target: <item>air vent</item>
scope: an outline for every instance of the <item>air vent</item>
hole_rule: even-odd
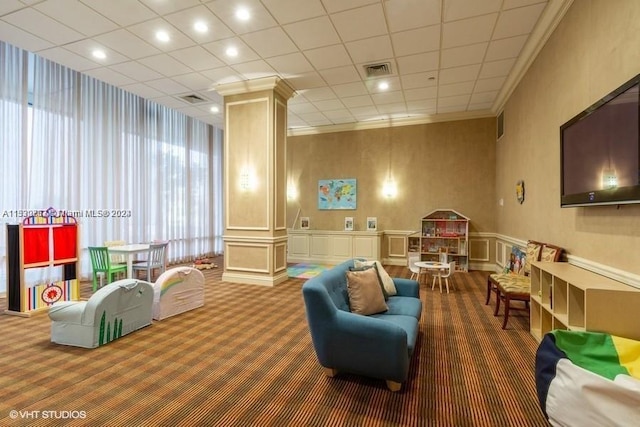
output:
[[[210,101],[196,94],[189,94],[187,95],[179,96],[180,99],[187,102],[191,104],[196,104]]]
[[[370,64],[364,66],[366,75],[368,77],[376,77],[383,76],[391,74],[391,64],[387,62],[388,63]]]

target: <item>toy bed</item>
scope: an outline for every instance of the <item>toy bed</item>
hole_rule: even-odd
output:
[[[640,426],[640,342],[603,333],[554,330],[544,336],[536,355],[536,386],[541,407],[549,422],[555,426]]]

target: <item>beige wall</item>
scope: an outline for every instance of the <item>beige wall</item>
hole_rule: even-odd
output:
[[[364,230],[367,216],[378,217],[378,230],[419,230],[420,218],[436,208],[451,208],[471,218],[471,231],[493,232],[495,228],[495,120],[491,118],[451,122],[289,137],[287,141],[288,179],[297,187],[299,199],[288,203],[287,221],[291,228],[299,207],[301,216],[310,217],[311,229],[343,230],[345,216],[354,216],[356,230]],[[357,178],[357,210],[318,211],[317,198],[318,179]],[[389,172],[397,183],[398,195],[393,200],[383,197],[381,190]]]
[[[496,197],[504,199],[504,207],[497,206],[497,233],[524,240],[532,239],[550,242],[566,248],[571,255],[636,274],[640,274],[640,206],[634,205],[615,207],[560,208],[560,154],[559,127],[575,115],[640,72],[640,0],[580,0],[575,1],[505,106],[505,134],[497,144]],[[515,185],[518,179],[525,179],[525,202],[521,205],[516,202]]]

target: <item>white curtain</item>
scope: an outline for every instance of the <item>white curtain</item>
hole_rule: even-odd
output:
[[[86,247],[102,245],[106,240],[124,240],[130,243],[169,240],[168,254],[171,261],[187,261],[200,255],[222,252],[222,130],[34,55],[22,55],[18,50],[0,42],[2,71],[0,105],[1,134],[0,149],[13,157],[3,157],[2,207],[20,209],[45,209],[49,207],[74,213],[80,221],[80,232],[83,255],[81,265],[82,277],[87,278],[91,271]],[[20,218],[1,218],[4,237],[7,222],[17,223]],[[12,97],[27,92],[32,105],[27,104],[25,95],[11,103]],[[56,271],[44,271],[44,280],[55,279]],[[7,186],[23,189],[5,197]],[[24,76],[27,63],[30,67],[31,82]],[[21,132],[20,122],[27,123],[28,132]],[[4,259],[6,248],[1,247],[0,258]],[[0,277],[5,269],[4,260],[0,265]],[[6,81],[5,74],[9,77],[15,75],[14,81]],[[3,277],[0,293],[6,283]]]

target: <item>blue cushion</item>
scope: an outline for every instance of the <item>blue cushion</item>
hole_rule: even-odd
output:
[[[402,315],[411,316],[417,319],[420,319],[422,311],[422,304],[421,300],[416,298],[411,297],[395,296],[391,296],[387,301],[388,311],[384,314],[398,315]]]

